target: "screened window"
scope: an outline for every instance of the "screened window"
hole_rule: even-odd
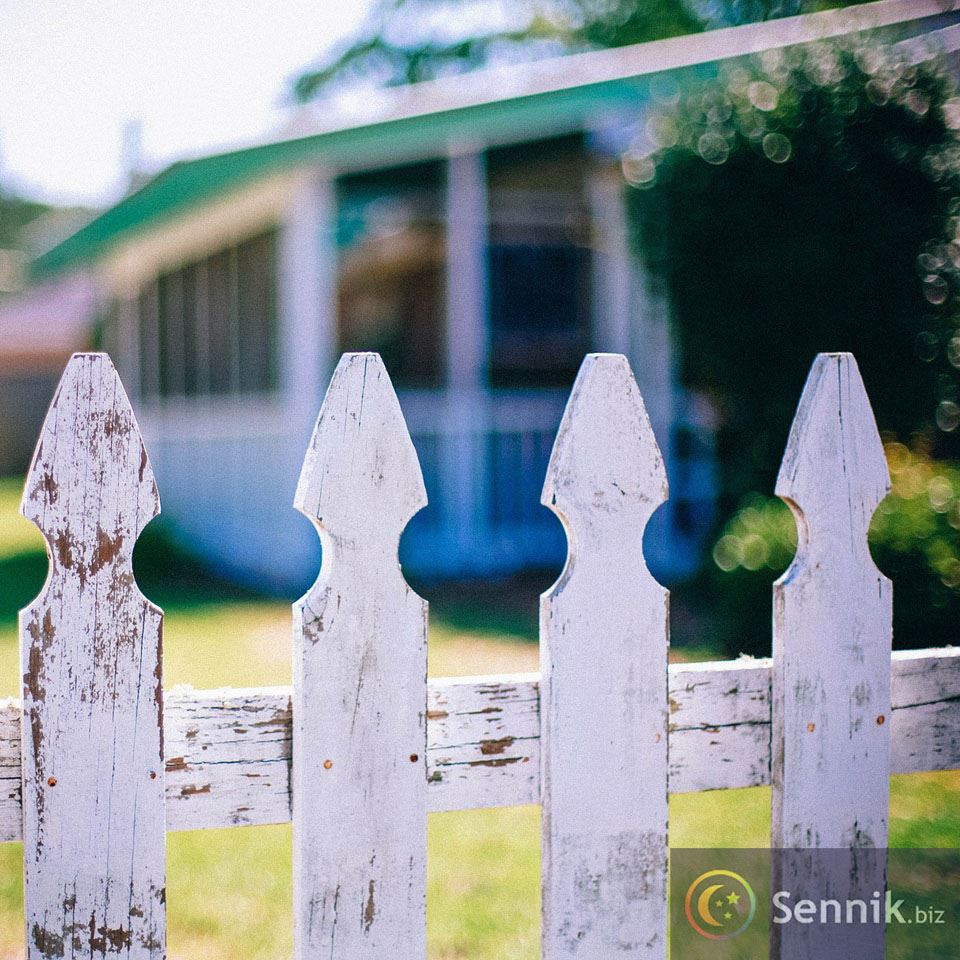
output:
[[[264,393],[277,387],[278,317],[277,312],[277,232],[269,231],[206,258],[163,274],[141,291],[137,307],[140,337],[141,392],[144,398]]]
[[[582,136],[573,136],[491,150],[487,158],[490,221],[489,225],[490,379],[492,386],[511,387],[568,385],[572,380],[584,354],[590,349],[591,311],[591,259],[589,222],[585,186],[587,159]]]
[[[340,350],[375,350],[381,353],[397,387],[438,387],[442,383],[445,233],[443,223],[443,165],[433,162],[343,177],[338,184],[339,201],[338,336]]]

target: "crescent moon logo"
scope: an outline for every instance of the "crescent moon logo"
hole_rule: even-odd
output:
[[[715,927],[721,927],[722,923],[714,918],[710,912],[710,898],[719,890],[723,889],[723,884],[714,884],[705,888],[698,898],[697,905],[699,916],[709,924]]]
[[[713,870],[699,876],[689,887],[685,899],[685,911],[688,922],[697,933],[710,940],[728,940],[740,934],[750,926],[756,911],[756,897],[750,884],[739,874],[725,870]]]

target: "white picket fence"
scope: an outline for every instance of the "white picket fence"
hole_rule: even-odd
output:
[[[667,956],[667,793],[772,784],[773,846],[864,847],[886,845],[889,774],[960,768],[960,649],[891,654],[891,589],[866,550],[866,525],[889,485],[882,449],[854,359],[844,354],[818,356],[801,401],[777,487],[797,515],[801,542],[795,562],[774,590],[774,659],[669,666],[668,593],[647,573],[642,548],[643,527],[668,494],[664,467],[628,363],[619,355],[589,355],[575,384],[553,451],[542,500],[562,519],[570,544],[567,567],[541,603],[542,674],[427,681],[427,608],[399,573],[399,534],[426,501],[419,466],[386,371],[376,354],[346,354],[336,370],[309,446],[294,503],[319,529],[325,555],[318,582],[293,608],[294,688],[162,692],[161,612],[139,594],[130,567],[134,541],[160,507],[151,469],[125,392],[106,354],[78,354],[70,361],[47,418],[26,485],[23,510],[48,540],[52,571],[40,597],[21,614],[23,701],[0,706],[0,840],[24,839],[27,953],[31,959],[90,956],[163,957],[165,949],[165,831],[294,821],[294,938],[298,960],[423,960],[425,953],[426,821],[428,812],[540,802],[543,809],[543,956],[549,960]]]

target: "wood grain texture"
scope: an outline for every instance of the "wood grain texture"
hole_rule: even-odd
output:
[[[292,727],[291,691],[289,687],[195,691],[185,688],[167,693],[165,721],[167,794],[166,816],[168,829],[177,830],[287,822],[291,819],[290,778]]]
[[[271,823],[289,820],[290,688],[264,688],[251,690],[175,691],[167,695],[168,817],[169,829],[228,826],[234,823]],[[540,795],[539,673],[431,680],[428,686],[428,809],[433,812],[538,803]],[[669,726],[670,793],[770,785],[770,660],[747,660],[669,666]],[[894,652],[892,660],[892,773],[908,773],[960,769],[960,648]],[[18,753],[8,758],[3,748],[7,731],[18,724],[19,708],[12,704],[0,709],[0,771],[20,766]],[[221,784],[245,783],[247,789],[236,798],[249,809],[241,811],[221,801]],[[11,822],[19,818],[18,796],[11,807]],[[0,829],[8,821],[0,814]]]
[[[788,847],[886,846],[890,746],[892,614],[890,582],[875,568],[867,546],[867,531],[873,513],[890,488],[881,442],[854,358],[848,354],[819,355],[815,361],[799,406],[775,490],[797,517],[799,543],[795,560],[774,587],[773,725],[774,845]]]
[[[22,779],[27,950],[29,958],[122,955],[133,958],[165,956],[165,844],[160,631],[162,614],[139,593],[132,574],[131,556],[140,531],[160,511],[155,483],[134,416],[113,365],[105,354],[77,354],[70,360],[51,405],[26,482],[21,512],[39,527],[47,543],[52,568],[40,597],[20,614],[20,631],[23,678]]]
[[[936,651],[907,651],[894,653],[892,662],[891,772],[896,774],[956,769],[960,767],[960,647]]]
[[[344,354],[333,376],[308,449],[294,505],[316,524],[322,539],[323,561],[318,583],[294,606],[293,773],[295,955],[301,960],[373,960],[388,954],[396,960],[422,960],[426,951],[426,814],[427,606],[404,581],[397,558],[400,535],[412,516],[427,502],[417,458],[388,375],[378,354]]]
[[[429,810],[436,811],[540,803],[540,720],[539,675],[526,675],[437,680],[429,683],[427,722],[427,769]]]
[[[202,690],[181,687],[165,693],[166,793],[167,827],[170,831],[290,822],[291,694],[290,687]],[[538,803],[540,795],[539,673],[431,680],[428,687],[427,752],[428,809],[432,812]],[[742,660],[669,666],[669,785],[671,793],[770,785],[770,660]],[[892,772],[898,774],[960,769],[960,647],[894,653],[892,660]],[[20,701],[4,700],[0,702],[0,842],[21,839],[20,772]]]
[[[884,889],[884,863],[869,850],[886,848],[889,801],[891,702],[892,592],[890,581],[874,566],[867,544],[867,532],[873,513],[890,488],[885,456],[870,406],[854,357],[849,354],[820,354],[814,362],[799,404],[775,490],[791,508],[798,525],[798,549],[792,565],[774,586],[772,702],[772,846],[782,848],[844,848],[869,851],[853,856],[846,873],[822,858],[775,859],[774,889],[816,889],[823,897],[843,901],[863,890]],[[823,930],[795,924],[773,927],[773,942],[783,960],[823,957],[829,937]],[[883,929],[830,931],[829,936],[849,938],[849,950],[866,959],[883,957]],[[842,943],[830,940],[831,955],[842,955]]]
[[[540,628],[541,655],[542,879],[543,910],[542,953],[545,960],[607,960],[611,956],[666,958],[667,798],[667,705],[668,593],[647,571],[643,553],[643,534],[649,518],[667,496],[666,472],[640,395],[625,356],[595,353],[584,360],[559,429],[541,501],[562,520],[570,543],[567,564],[557,583],[542,597]]]
[[[161,613],[138,592],[130,566],[135,540],[160,506],[141,436],[116,372],[105,354],[78,354],[70,361],[48,414],[25,488],[23,510],[46,538],[52,570],[39,598],[20,614],[23,701],[0,701],[0,840],[24,839],[27,951],[31,958],[122,955],[158,959],[165,955],[164,830],[294,821],[295,946],[297,958],[422,960],[426,950],[426,812],[540,802],[543,806],[543,956],[549,960],[666,957],[667,792],[773,784],[773,846],[852,848],[852,865],[843,876],[822,873],[812,857],[775,862],[774,886],[795,890],[813,881],[824,896],[840,900],[884,885],[889,773],[960,768],[960,649],[891,654],[891,585],[871,564],[866,529],[889,484],[879,438],[854,359],[845,353],[817,357],[801,401],[776,489],[797,516],[800,543],[794,563],[774,589],[774,660],[668,666],[668,594],[647,572],[641,540],[650,515],[667,498],[664,466],[628,363],[620,355],[591,355],[584,362],[557,438],[542,499],[565,525],[571,548],[563,575],[541,601],[542,674],[426,681],[426,604],[406,585],[396,559],[400,535],[426,499],[417,459],[388,376],[376,354],[345,354],[334,375],[307,452],[294,503],[319,530],[325,555],[317,583],[294,607],[294,687],[174,692],[162,702]],[[819,959],[826,946],[807,930],[774,930],[774,950],[782,960]],[[844,949],[873,960],[883,956],[883,931],[858,931]]]
[[[672,665],[669,671],[669,782],[671,793],[769,784],[770,774],[770,661],[743,660],[730,662]]]

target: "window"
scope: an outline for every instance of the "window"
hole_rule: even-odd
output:
[[[144,398],[266,393],[277,387],[277,232],[269,231],[209,257],[163,274],[141,291],[138,302],[140,342],[141,391]]]
[[[490,325],[491,330],[490,383],[498,387],[565,386],[572,382],[584,354],[590,349],[591,283],[591,255],[585,181],[587,158],[581,135],[491,150],[487,158],[490,219],[489,231]]]
[[[440,387],[443,367],[444,289],[443,166],[433,162],[343,177],[338,184],[339,204],[338,340],[340,350],[375,350],[380,352],[396,386],[411,388]]]

